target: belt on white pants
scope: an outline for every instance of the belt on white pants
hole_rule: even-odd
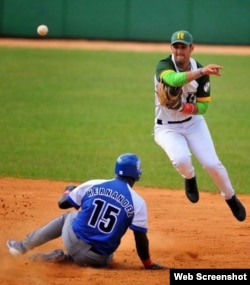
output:
[[[183,120],[177,121],[169,121],[166,123],[171,124],[180,124],[191,120],[193,118],[191,116]],[[156,123],[160,125],[164,125],[163,121],[161,119],[158,119],[157,118]]]

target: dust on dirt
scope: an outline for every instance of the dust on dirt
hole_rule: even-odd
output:
[[[129,51],[144,52],[151,52],[155,51],[160,52],[168,52],[169,48],[169,43],[160,43],[138,42],[132,42],[108,41],[77,39],[72,40],[66,39],[50,39],[41,37],[41,38],[30,39],[16,38],[2,38],[0,41],[0,46],[13,47],[11,46],[20,47],[45,48],[53,48],[76,49],[103,50]],[[250,55],[250,46],[232,46],[210,45],[195,45],[195,52],[198,53],[225,54]]]

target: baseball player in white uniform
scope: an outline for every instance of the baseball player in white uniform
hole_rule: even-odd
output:
[[[156,67],[154,80],[155,90],[155,114],[154,137],[155,141],[164,151],[169,158],[172,164],[184,179],[185,191],[187,198],[193,203],[199,202],[199,194],[195,172],[192,162],[191,154],[196,157],[204,169],[211,177],[217,186],[236,219],[239,221],[244,221],[246,217],[246,210],[236,195],[228,174],[227,170],[218,157],[207,125],[203,115],[206,111],[208,107],[210,99],[210,75],[221,76],[220,72],[223,67],[216,64],[210,64],[204,67],[190,56],[194,49],[193,38],[189,31],[181,30],[174,33],[171,38],[171,54],[165,58],[159,61]],[[169,109],[165,106],[161,105],[157,95],[157,85],[161,81],[171,86],[176,87],[182,86],[182,103],[180,108],[176,110]]]

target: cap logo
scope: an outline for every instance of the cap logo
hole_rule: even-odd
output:
[[[181,40],[185,40],[184,39],[185,34],[182,32],[178,32],[177,35],[177,39]]]

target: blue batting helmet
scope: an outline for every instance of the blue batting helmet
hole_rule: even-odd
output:
[[[117,158],[117,159],[115,167],[115,171],[116,175],[120,176],[131,177],[136,181],[137,181],[140,179],[142,172],[141,166],[141,162],[138,156],[134,154],[130,153],[126,153],[121,155]]]

